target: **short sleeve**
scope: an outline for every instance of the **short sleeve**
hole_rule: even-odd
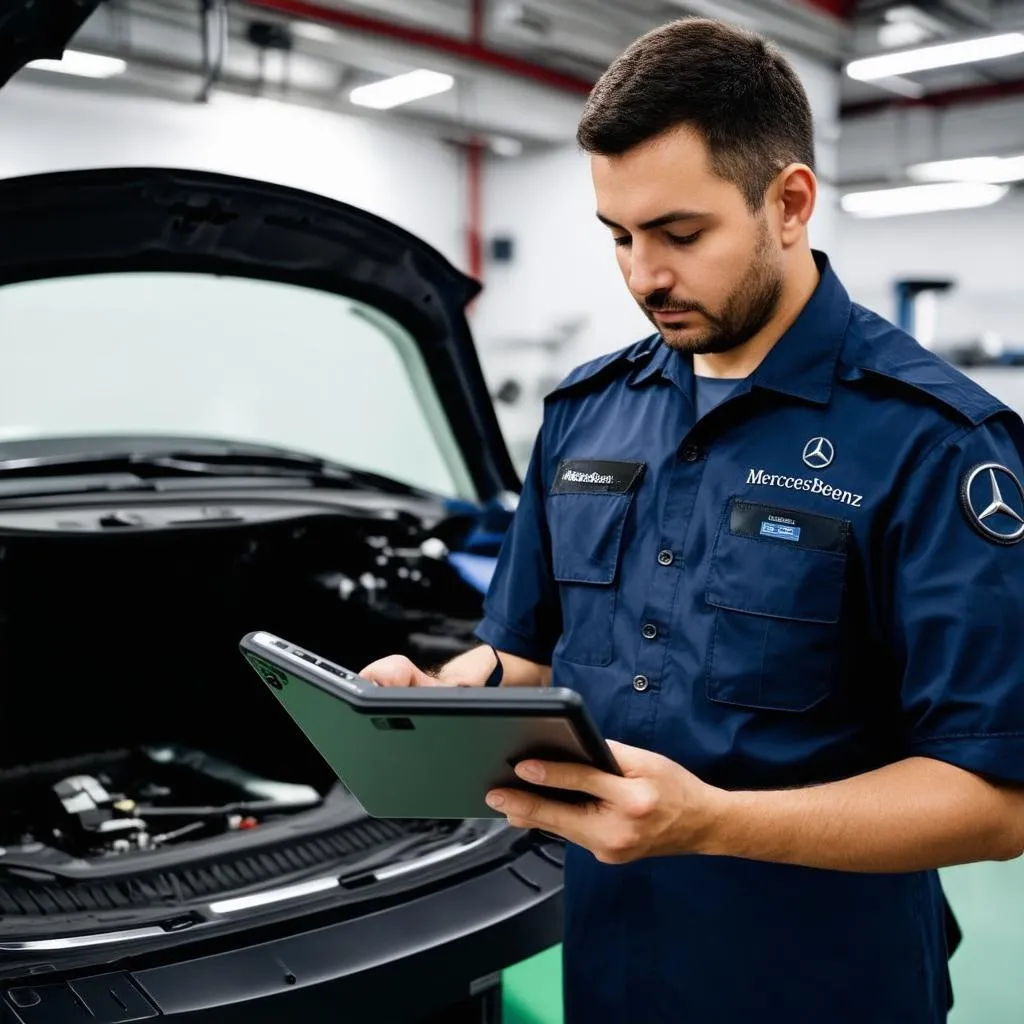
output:
[[[912,470],[886,530],[890,635],[903,671],[901,695],[908,755],[929,756],[1000,781],[1024,784],[1024,489],[1024,429],[1017,417],[1006,412],[945,442]]]
[[[503,543],[484,605],[484,617],[476,631],[478,638],[498,649],[540,664],[550,665],[553,650],[561,633],[561,613],[557,587],[552,574],[551,545],[545,507],[543,429],[537,437],[527,470],[519,503]]]

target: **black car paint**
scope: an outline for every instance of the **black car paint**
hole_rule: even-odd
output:
[[[0,7],[0,89],[4,86],[16,72],[29,62],[38,59],[60,59],[67,43],[103,0],[5,0]]]

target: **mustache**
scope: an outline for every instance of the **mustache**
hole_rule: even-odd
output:
[[[644,302],[644,308],[651,313],[698,313],[708,316],[708,312],[704,306],[699,303],[680,300],[673,300],[671,296],[664,296],[656,294],[647,297]]]

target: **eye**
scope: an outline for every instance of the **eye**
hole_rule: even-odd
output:
[[[673,245],[680,246],[686,246],[691,245],[697,241],[702,235],[702,231],[698,231],[686,236],[679,236],[669,233],[668,238]]]
[[[631,243],[631,236],[625,235],[627,236],[618,236],[614,237],[614,244],[618,247],[628,247]]]

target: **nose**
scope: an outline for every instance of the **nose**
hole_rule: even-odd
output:
[[[627,283],[633,295],[641,299],[653,293],[661,291],[671,291],[675,283],[674,276],[662,257],[660,247],[644,244],[635,238],[628,254],[628,266]]]

